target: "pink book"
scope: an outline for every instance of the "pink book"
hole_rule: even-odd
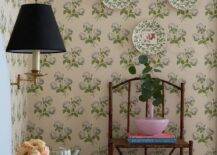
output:
[[[137,138],[135,139],[144,138],[142,139],[146,138],[150,138],[154,139],[152,138],[161,139],[162,138],[163,139],[168,138],[166,139],[170,138],[174,138],[176,137],[172,134],[167,133],[163,133],[156,135],[151,136],[147,136],[143,134],[137,133],[139,134],[128,134],[128,138]]]

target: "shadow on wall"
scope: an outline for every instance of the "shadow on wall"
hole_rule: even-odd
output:
[[[2,34],[0,34],[0,138],[0,145],[1,147],[0,151],[0,155],[11,155],[12,148],[11,147],[12,140],[11,135],[12,135],[11,122],[11,113],[10,94],[10,87],[9,82],[10,84],[9,76],[9,72],[7,67],[5,54],[4,49],[4,43]]]

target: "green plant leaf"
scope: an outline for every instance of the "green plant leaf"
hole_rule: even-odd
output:
[[[149,73],[152,69],[152,67],[150,67],[149,65],[144,68],[142,73],[145,74]]]
[[[158,106],[160,103],[159,104],[158,100],[154,99],[153,101],[153,105],[156,106]]]
[[[148,96],[141,95],[140,94],[139,99],[141,102],[146,102],[149,98],[146,97]]]
[[[129,70],[130,74],[136,74],[136,70],[135,66],[130,66],[128,70]]]
[[[139,63],[142,64],[148,64],[148,57],[146,55],[143,55],[139,56],[138,60],[139,58]]]
[[[146,80],[151,78],[151,75],[149,74],[142,74],[141,78],[142,76],[142,81],[146,81]]]
[[[148,96],[148,99],[152,97],[153,91],[152,90],[153,88],[150,89],[144,88],[142,90],[142,95],[147,96]]]
[[[144,88],[149,90],[150,89],[152,88],[152,84],[148,81],[144,81],[141,86],[142,86],[142,90]]]

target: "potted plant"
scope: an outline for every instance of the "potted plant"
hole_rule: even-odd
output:
[[[152,77],[152,73],[157,72],[161,72],[160,70],[152,68],[150,65],[150,62],[148,56],[144,55],[140,55],[142,56],[139,56],[139,63],[144,66],[144,67],[141,74],[141,95],[139,96],[139,100],[143,102],[147,102],[148,104],[148,118],[146,118],[136,119],[136,125],[138,129],[142,132],[147,135],[152,135],[161,133],[166,127],[168,124],[169,120],[167,119],[154,119],[154,106],[159,106],[163,101],[163,85],[160,79]],[[136,67],[133,65],[129,67],[129,72],[132,74],[136,74]]]

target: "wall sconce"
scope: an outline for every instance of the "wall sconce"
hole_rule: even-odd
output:
[[[53,13],[52,9],[50,5],[40,4],[34,3],[36,4],[26,4],[22,5],[20,10],[13,30],[6,50],[8,52],[13,53],[32,54],[32,69],[30,73],[26,73],[27,78],[22,78],[20,74],[17,77],[16,82],[10,84],[13,85],[17,85],[18,90],[22,81],[28,81],[32,82],[36,85],[38,77],[45,76],[40,71],[40,54],[44,54],[59,53],[66,52],[66,51],[59,29]]]

